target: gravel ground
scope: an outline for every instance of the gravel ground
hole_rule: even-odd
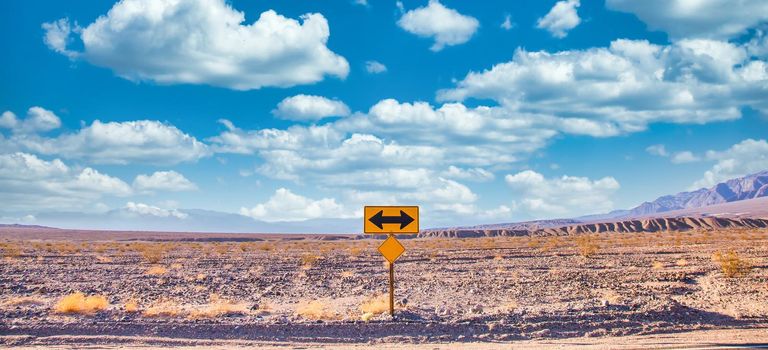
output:
[[[33,346],[46,338],[46,346],[71,343],[80,338],[101,345],[120,344],[124,339],[147,339],[148,345],[168,346],[203,340],[276,342],[280,344],[383,344],[441,344],[520,343],[588,339],[591,344],[640,336],[678,334],[682,337],[716,331],[757,330],[768,326],[768,230],[655,234],[602,234],[577,247],[574,237],[518,237],[458,239],[403,239],[407,252],[396,264],[396,319],[390,318],[380,296],[387,291],[387,269],[375,249],[380,241],[352,239],[329,242],[311,239],[205,243],[180,241],[135,243],[129,235],[109,241],[6,241],[0,272],[0,344]],[[109,305],[92,313],[62,313],[54,310],[62,297],[75,292],[106,297]],[[747,275],[727,278],[712,255],[731,250],[753,267]]]

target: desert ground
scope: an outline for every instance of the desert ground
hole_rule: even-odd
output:
[[[0,346],[31,348],[62,348],[87,345],[107,348],[190,347],[236,348],[254,346],[265,348],[336,348],[359,349],[376,343],[378,348],[474,349],[563,347],[610,348],[666,347],[705,348],[711,345],[768,343],[768,229],[704,230],[681,232],[602,234],[577,236],[401,239],[407,251],[396,263],[396,318],[388,316],[388,269],[376,249],[381,240],[352,235],[325,236],[108,233],[15,228],[5,228],[0,231]]]

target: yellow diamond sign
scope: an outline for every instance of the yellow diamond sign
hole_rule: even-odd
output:
[[[379,247],[378,250],[390,263],[394,263],[401,255],[405,250],[404,246],[393,236],[390,235]]]

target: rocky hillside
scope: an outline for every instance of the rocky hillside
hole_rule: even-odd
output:
[[[707,189],[703,188],[692,192],[683,192],[673,195],[662,196],[651,202],[646,202],[618,216],[630,218],[639,217],[676,210],[696,208],[725,203],[768,196],[768,171],[763,171],[758,173],[739,178],[732,179]]]
[[[517,236],[532,235],[565,235],[612,232],[622,233],[635,232],[653,232],[684,231],[696,229],[748,228],[768,228],[768,219],[753,218],[687,217],[678,217],[668,218],[655,218],[596,223],[585,223],[546,228],[528,230],[528,229],[445,229],[421,231],[419,237],[465,238],[472,237]]]

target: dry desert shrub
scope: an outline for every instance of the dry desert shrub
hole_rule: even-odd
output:
[[[184,308],[177,303],[169,300],[164,300],[156,303],[152,305],[144,310],[143,315],[147,317],[175,317],[184,314],[185,312]]]
[[[0,302],[0,306],[12,307],[19,306],[25,306],[40,305],[45,303],[45,300],[40,297],[36,296],[21,296],[17,297],[10,297]]]
[[[133,245],[133,249],[140,253],[143,258],[149,263],[156,264],[160,262],[164,257],[166,253],[166,248],[164,245],[156,243],[137,243]]]
[[[302,268],[307,269],[311,268],[317,261],[319,257],[313,254],[306,254],[301,257]]]
[[[175,270],[179,270],[183,269],[183,265],[180,263],[172,263],[170,266],[170,268]]]
[[[125,312],[134,313],[139,311],[139,307],[138,303],[135,299],[131,298],[125,303],[123,308]]]
[[[297,305],[295,309],[296,314],[306,319],[315,320],[337,319],[339,315],[331,310],[329,304],[329,300],[317,299],[319,300],[304,301],[300,301]]]
[[[340,273],[340,276],[343,278],[349,278],[353,276],[354,275],[353,271],[349,270],[345,270]]]
[[[157,265],[155,265],[151,267],[144,273],[147,275],[164,275],[168,272],[167,268]]]
[[[5,243],[1,245],[0,244],[0,249],[2,249],[3,255],[3,257],[8,258],[15,258],[21,256],[22,252],[21,248],[16,244],[12,243]]]
[[[229,245],[227,244],[219,243],[215,243],[213,247],[214,252],[219,255],[225,255],[229,253],[230,249]]]
[[[547,239],[540,247],[540,251],[544,253],[550,252],[551,251],[560,247],[561,243],[558,237],[554,236],[552,236]]]
[[[686,266],[688,265],[688,261],[686,259],[682,258],[676,261],[676,265],[680,267]]]
[[[246,314],[249,309],[249,305],[245,303],[237,303],[223,299],[218,294],[211,294],[209,297],[209,303],[200,307],[192,309],[189,314],[189,318],[195,319],[206,318],[213,318],[226,315],[239,315]]]
[[[54,306],[54,311],[58,313],[66,313],[91,314],[105,309],[110,305],[106,297],[102,295],[97,295],[87,296],[80,292],[76,292],[63,297]]]
[[[718,264],[724,275],[729,278],[746,276],[750,273],[752,266],[748,261],[739,256],[739,254],[732,250],[725,252],[717,252],[713,254],[712,258],[714,262]]]
[[[592,257],[597,253],[600,248],[595,238],[589,235],[583,235],[575,238],[575,242],[577,250],[582,257],[588,258]]]
[[[366,322],[376,315],[385,313],[389,311],[389,304],[388,297],[382,294],[380,295],[375,295],[364,300],[360,307],[361,313],[362,311],[361,319]]]
[[[652,269],[656,270],[660,270],[664,268],[665,266],[665,264],[659,261],[654,261],[652,264]]]
[[[98,262],[103,263],[110,263],[114,261],[110,258],[111,257],[106,256],[97,256],[96,258]]]

